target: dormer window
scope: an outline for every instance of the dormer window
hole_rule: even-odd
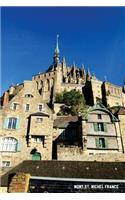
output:
[[[28,98],[33,98],[33,95],[31,94],[26,94],[25,97]]]

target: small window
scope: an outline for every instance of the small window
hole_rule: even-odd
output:
[[[18,104],[17,103],[13,103],[13,104],[12,108],[15,112],[17,109]]]
[[[102,119],[102,115],[100,114],[98,114],[98,119]]]
[[[32,136],[32,138],[33,142],[38,143],[42,143],[44,147],[44,143],[45,137],[43,136]]]
[[[96,141],[96,147],[99,148],[107,148],[107,143],[105,138],[97,138]]]
[[[97,131],[107,132],[107,125],[108,124],[104,123],[101,122],[97,123],[96,122],[92,124],[94,125],[94,130]]]
[[[104,124],[102,123],[97,123],[97,130],[100,131],[104,131]]]
[[[43,118],[37,117],[36,120],[36,122],[41,123],[43,120]]]
[[[42,104],[39,104],[38,107],[38,111],[41,112],[42,110]]]
[[[10,161],[2,161],[2,167],[10,167]]]
[[[25,111],[28,112],[29,110],[30,105],[28,104],[26,104]]]
[[[105,139],[103,138],[99,138],[99,147],[101,148],[105,148],[106,144],[105,146]]]

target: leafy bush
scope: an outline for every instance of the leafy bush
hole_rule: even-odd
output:
[[[87,107],[86,104],[83,94],[81,94],[81,93],[78,89],[78,91],[74,89],[70,91],[69,92],[65,91],[61,93],[57,93],[56,96],[56,102],[59,103],[63,103],[67,106],[69,107],[68,112],[64,109],[66,109],[68,108],[64,106],[63,108],[62,106],[60,113],[65,114],[65,113],[69,114],[69,113],[73,115],[76,114],[80,113],[79,112],[83,113]]]

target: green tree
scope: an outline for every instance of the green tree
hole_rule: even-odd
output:
[[[66,105],[71,106],[75,106],[82,102],[83,102],[84,98],[83,100],[83,95],[79,92],[81,91],[78,91],[74,89],[68,92],[65,92],[63,95],[63,101]]]
[[[55,100],[56,103],[62,103],[63,101],[63,93],[56,93]]]
[[[57,99],[59,103],[63,103],[67,106],[68,106],[70,110],[70,114],[75,115],[73,114],[78,114],[79,112],[83,113],[86,109],[87,108],[85,100],[83,95],[78,89],[78,91],[74,89],[70,91],[69,92],[65,91],[64,92],[60,94],[59,92],[57,96],[56,94],[56,101]],[[68,113],[64,110],[67,108],[63,107],[62,108],[61,112],[62,114],[64,113]]]

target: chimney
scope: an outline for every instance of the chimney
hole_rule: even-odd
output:
[[[3,106],[7,106],[9,102],[9,93],[7,92],[4,93],[3,102]]]

